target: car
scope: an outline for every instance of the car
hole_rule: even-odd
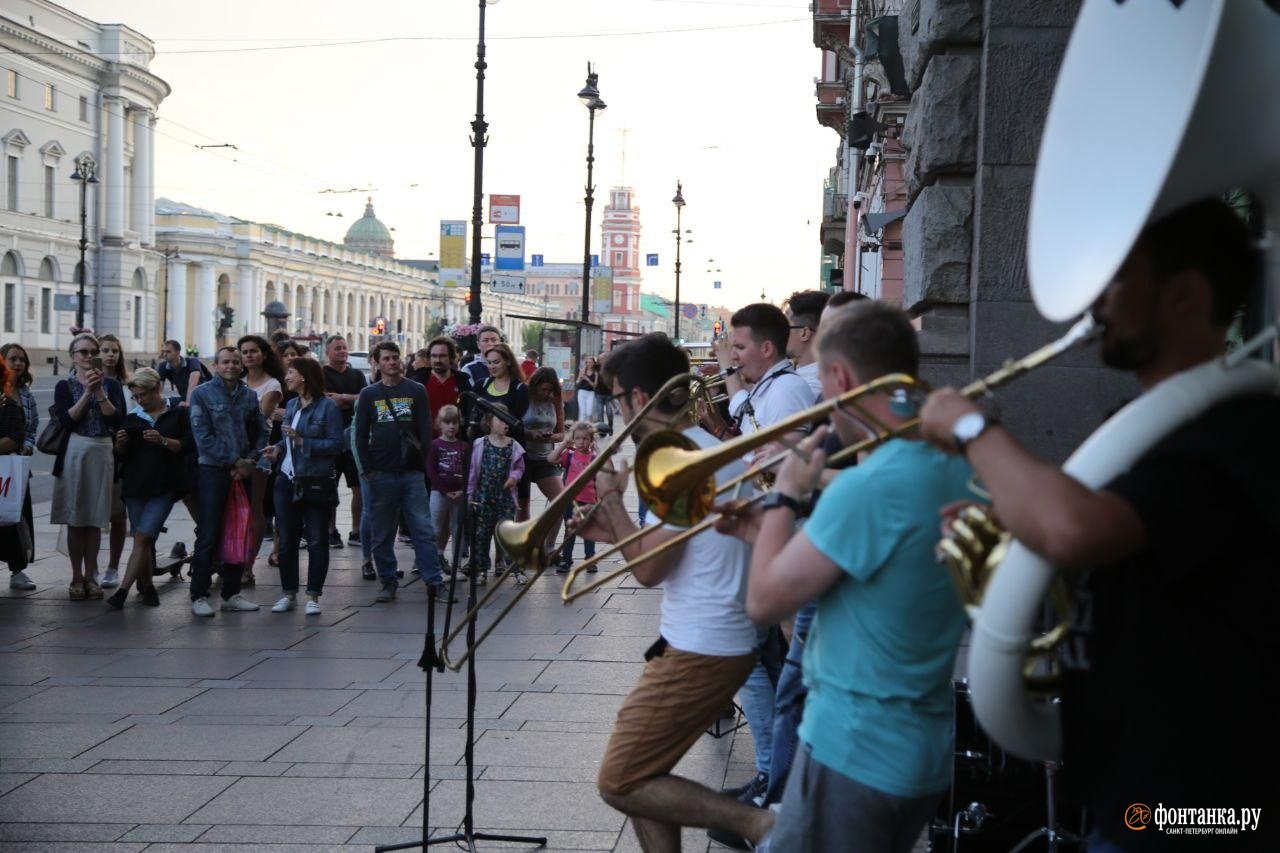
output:
[[[369,353],[362,351],[349,351],[348,362],[350,367],[357,369],[363,372],[368,376],[370,372],[370,368]]]

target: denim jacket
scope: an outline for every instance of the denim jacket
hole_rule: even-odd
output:
[[[190,403],[191,428],[195,441],[199,464],[228,467],[240,459],[251,458],[265,447],[268,441],[269,428],[260,408],[257,395],[242,381],[238,381],[231,391],[227,390],[223,381],[216,379],[198,386],[192,395]],[[270,462],[258,456],[257,465],[261,470],[269,472]]]
[[[301,412],[296,429],[298,435],[304,439],[301,446],[294,445],[292,452],[294,477],[321,476],[331,475],[337,455],[345,449],[342,414],[333,401],[322,396],[305,408],[301,408],[301,398],[291,399],[287,404],[283,422],[284,426],[292,425],[295,414]],[[282,462],[285,457],[286,445],[290,440],[286,437],[276,444],[278,451],[277,461]]]

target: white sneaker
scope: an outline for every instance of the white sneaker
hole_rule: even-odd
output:
[[[215,616],[215,611],[209,602],[207,598],[198,598],[192,601],[191,609],[194,614],[199,616],[210,617]]]
[[[119,587],[118,569],[108,568],[105,573],[104,578],[99,586],[105,589]]]
[[[11,573],[10,581],[9,585],[11,589],[28,591],[36,589],[36,584],[30,580],[28,576],[21,571]]]
[[[321,607],[318,601],[312,600],[308,600],[305,606],[305,615],[318,615],[322,613]]]
[[[240,594],[236,594],[222,601],[221,608],[224,611],[234,611],[245,612],[256,611],[260,609],[260,605],[245,598]]]
[[[272,608],[272,612],[281,613],[294,609],[296,602],[294,594],[286,594],[276,602]]]

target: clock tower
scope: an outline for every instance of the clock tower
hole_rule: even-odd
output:
[[[626,186],[611,188],[608,203],[605,207],[601,226],[603,253],[600,264],[613,269],[613,304],[605,326],[630,331],[639,331],[641,312],[640,295],[642,280],[640,246],[641,229],[639,208],[633,205],[634,189]]]

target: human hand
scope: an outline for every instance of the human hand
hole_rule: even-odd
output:
[[[104,377],[102,371],[89,368],[84,373],[83,378],[87,392],[95,396],[101,391]]]
[[[463,496],[461,490],[446,493],[447,498],[451,500],[457,500]]]
[[[276,446],[272,445],[265,448],[262,452],[262,456],[269,461],[274,461],[278,458],[279,451]]]
[[[126,430],[120,429],[115,432],[115,444],[118,449],[123,448],[127,442],[128,438],[128,434]]]
[[[156,429],[148,429],[143,431],[142,436],[143,440],[155,444],[160,444],[165,442],[165,438]]]
[[[713,511],[721,515],[714,525],[717,532],[737,538],[749,544],[754,544],[759,531],[763,514],[759,502],[752,502],[745,500],[735,500],[714,506]]]
[[[732,360],[732,343],[727,335],[716,339],[713,345],[713,349],[714,355],[722,368],[727,368],[730,364]]]
[[[254,468],[254,464],[252,460],[246,459],[240,459],[235,462],[232,467],[232,479],[241,480],[249,479],[252,475]]]
[[[616,492],[620,495],[624,492],[631,475],[631,469],[625,461],[619,461],[618,467],[611,469],[606,467],[596,474],[595,483],[597,494],[604,495],[610,492]]]
[[[936,390],[928,396],[920,412],[921,424],[921,434],[924,439],[938,448],[950,453],[958,452],[953,433],[955,423],[962,416],[971,412],[980,412],[981,408],[962,394],[957,389],[948,387]]]
[[[796,445],[788,455],[778,471],[775,483],[776,490],[795,498],[800,498],[812,492],[818,485],[826,464],[826,454],[822,449],[822,443],[828,433],[828,427],[824,425]]]
[[[508,477],[504,484],[504,489],[509,490],[516,487],[517,483],[517,479],[513,477]]]
[[[34,451],[34,447],[24,447],[20,452],[21,455],[28,456],[32,456]]]

